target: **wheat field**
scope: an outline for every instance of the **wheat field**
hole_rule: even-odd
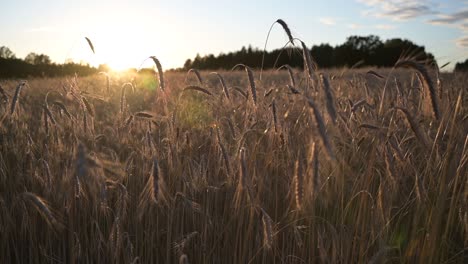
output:
[[[435,67],[412,60],[401,60],[391,69],[317,69],[309,55],[304,52],[305,71],[284,66],[279,70],[261,71],[239,64],[236,71],[163,73],[157,59],[159,74],[101,74],[97,76],[1,81],[0,168],[0,259],[2,263],[465,263],[468,259],[468,112],[467,75],[463,73],[439,73]]]

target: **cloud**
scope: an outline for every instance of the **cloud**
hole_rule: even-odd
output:
[[[468,33],[468,22],[467,22],[465,23],[464,23],[459,26],[461,30],[462,29],[463,31],[467,31]]]
[[[463,31],[468,33],[468,9],[465,9],[465,10],[451,14],[447,14],[439,15],[437,18],[429,20],[428,22],[434,25],[443,25],[448,26],[457,27]]]
[[[464,48],[468,48],[468,36],[465,36],[461,38],[456,40],[456,44],[460,47]]]
[[[430,23],[435,24],[452,24],[460,22],[468,22],[468,10],[464,10],[464,11],[457,12],[449,15],[445,14],[443,15],[439,15],[438,18],[429,20]]]
[[[384,30],[392,30],[396,28],[396,26],[387,24],[380,24],[373,26],[377,29]]]
[[[325,25],[330,26],[336,25],[336,20],[334,18],[324,17],[323,18],[319,18],[319,22]]]
[[[463,36],[455,41],[457,46],[464,48],[468,48],[468,9],[464,9],[464,10],[450,14],[443,14],[439,15],[435,18],[428,21],[431,24],[436,25],[440,25],[459,28],[463,32]]]
[[[436,14],[437,13],[434,8],[434,4],[433,4],[426,0],[358,0],[358,2],[362,3],[370,7],[371,9],[365,11],[364,14],[368,15],[372,15],[376,17],[387,18],[397,21],[406,20],[424,16]]]
[[[347,27],[351,29],[359,29],[363,27],[359,24],[351,23],[352,24],[348,24]]]
[[[358,0],[356,1],[367,6],[368,9],[362,13],[366,16],[371,16],[389,19],[395,21],[400,21],[423,17],[429,17],[429,19],[424,22],[434,25],[440,25],[459,28],[461,32],[460,38],[455,41],[458,47],[468,48],[468,1],[461,1],[457,3],[456,11],[450,14],[440,12],[441,7],[444,7],[444,3],[434,3],[434,0]],[[388,25],[376,25],[374,28],[387,30],[396,28]]]

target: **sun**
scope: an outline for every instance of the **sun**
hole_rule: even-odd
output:
[[[140,40],[142,35],[145,35],[139,29],[135,29],[127,25],[114,25],[113,27],[109,28],[94,29],[92,33],[88,33],[89,37],[94,47],[94,54],[83,37],[82,46],[86,49],[80,53],[83,53],[77,55],[81,60],[89,62],[92,66],[107,65],[112,71],[123,71],[132,68],[140,68],[144,60],[150,56],[149,47],[145,46],[145,42]]]
[[[99,64],[105,64],[109,66],[112,70],[116,71],[120,71],[125,70],[131,68],[138,68],[138,60],[141,60],[137,52],[131,52],[136,49],[135,44],[130,38],[125,38],[125,35],[120,35],[113,31],[109,31],[96,38],[96,41],[98,46],[96,49],[96,59]]]
[[[179,50],[172,52],[171,49],[177,48],[179,44],[163,41],[160,39],[158,34],[154,34],[155,30],[150,26],[153,24],[145,20],[124,20],[119,17],[118,19],[110,19],[106,24],[97,24],[87,28],[80,32],[80,43],[75,45],[76,48],[74,54],[70,57],[76,62],[88,63],[95,68],[101,65],[107,65],[112,71],[119,72],[131,69],[152,68],[155,66],[153,62],[149,57],[154,55],[160,60],[164,70],[180,65],[175,61],[180,61],[185,59],[185,55]],[[89,38],[94,49],[94,53],[91,48],[85,37]]]
[[[115,59],[111,58],[107,59],[109,60],[105,60],[104,64],[105,64],[112,70],[118,72],[127,70],[131,68],[137,68],[138,66],[139,65],[135,65],[133,60],[129,58],[122,59],[122,58]]]

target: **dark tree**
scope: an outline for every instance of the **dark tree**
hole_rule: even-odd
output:
[[[311,52],[312,56],[320,67],[328,68],[333,66],[334,64],[333,58],[334,48],[328,44],[322,44],[318,46],[313,46]]]
[[[25,61],[28,63],[35,65],[47,64],[51,64],[51,62],[50,57],[44,54],[38,54],[31,52],[25,57]]]
[[[467,58],[464,62],[460,62],[455,65],[455,71],[468,71],[468,60]]]
[[[7,47],[6,46],[2,46],[1,48],[0,46],[0,58],[7,59],[15,59],[16,57],[14,53]]]

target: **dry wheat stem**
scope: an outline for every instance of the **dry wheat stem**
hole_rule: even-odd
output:
[[[314,117],[315,122],[314,122],[317,129],[319,133],[322,144],[327,152],[328,156],[331,160],[335,160],[335,157],[333,153],[331,145],[326,132],[326,128],[321,114],[318,108],[312,98],[306,98]]]

